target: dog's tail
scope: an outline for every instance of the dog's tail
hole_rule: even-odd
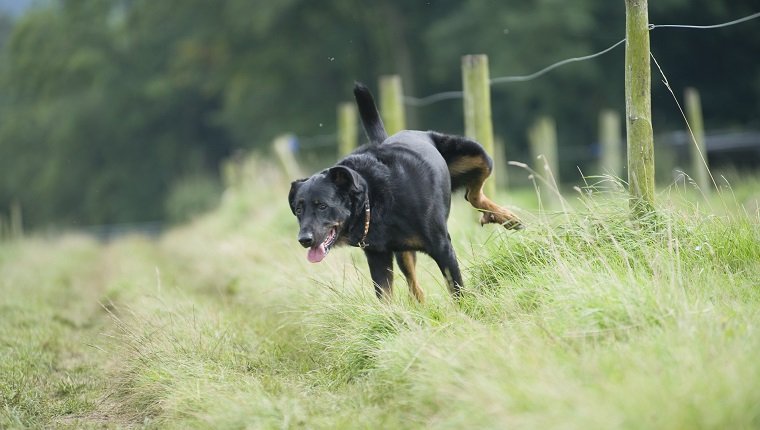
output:
[[[354,90],[354,94],[364,130],[369,140],[370,144],[378,144],[384,141],[388,136],[378,110],[375,104],[372,94],[365,85],[359,82],[355,82]]]

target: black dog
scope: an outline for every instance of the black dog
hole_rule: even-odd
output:
[[[390,297],[393,278],[393,255],[404,274],[412,294],[421,302],[424,298],[415,275],[416,251],[424,252],[433,258],[446,278],[450,292],[457,298],[463,284],[455,253],[447,229],[452,191],[464,188],[466,200],[483,213],[480,224],[497,223],[511,229],[522,229],[520,221],[513,213],[489,200],[482,192],[483,183],[492,171],[492,161],[480,144],[467,138],[423,131],[402,131],[388,138],[370,91],[357,82],[354,92],[360,116],[370,143],[359,148],[332,167],[307,178],[293,182],[288,196],[291,209],[298,219],[300,227],[298,241],[308,250],[307,259],[314,263],[321,261],[334,245],[360,246],[366,254],[377,297]]]

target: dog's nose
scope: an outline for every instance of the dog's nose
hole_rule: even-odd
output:
[[[298,240],[301,245],[305,248],[311,247],[314,243],[313,233],[303,233],[299,235]]]

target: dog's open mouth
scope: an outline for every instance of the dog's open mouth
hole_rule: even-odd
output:
[[[330,228],[330,230],[326,238],[322,243],[309,248],[307,255],[308,261],[312,263],[317,263],[322,261],[329,252],[331,247],[334,243],[337,238],[337,227]]]

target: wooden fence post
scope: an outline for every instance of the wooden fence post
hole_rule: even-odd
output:
[[[231,157],[228,158],[221,163],[221,170],[224,187],[232,189],[239,189],[243,183],[243,168],[244,160],[242,151],[238,150],[233,153]]]
[[[493,170],[500,173],[494,178],[495,186],[499,189],[506,190],[508,183],[507,169],[506,150],[506,144],[503,138],[499,137],[494,137],[494,149],[492,155],[494,166]]]
[[[379,83],[380,91],[380,110],[382,119],[388,135],[392,135],[402,130],[406,130],[405,109],[403,99],[403,91],[401,77],[397,75],[380,76]]]
[[[494,154],[494,142],[491,109],[489,68],[488,67],[488,57],[484,55],[467,55],[462,57],[462,70],[465,129],[465,135],[479,142],[489,154]],[[488,195],[495,195],[496,172],[491,173],[491,179],[484,184],[484,192]]]
[[[702,111],[700,97],[698,91],[693,88],[686,88],[685,93],[685,107],[688,120],[695,141],[690,144],[691,171],[690,174],[703,194],[709,194],[712,189],[710,182],[705,141],[705,136]]]
[[[622,174],[623,162],[621,127],[619,114],[615,111],[608,109],[600,111],[599,120],[599,140],[601,156],[600,165],[600,169],[602,173],[614,176],[616,178],[620,178]]]
[[[12,201],[10,208],[10,215],[9,232],[11,238],[18,239],[23,237],[23,223],[22,210],[21,206],[18,201]]]
[[[276,137],[273,143],[273,148],[276,155],[287,178],[287,179],[292,180],[302,177],[301,171],[293,154],[292,142],[295,140],[295,136],[291,134],[287,134]]]
[[[556,124],[553,118],[544,116],[539,118],[529,130],[528,134],[531,152],[533,169],[546,180],[547,184],[540,184],[539,189],[545,190],[543,194],[550,208],[557,208],[561,207],[561,197],[559,194],[559,172],[558,161]]]
[[[337,134],[338,140],[339,158],[344,157],[350,153],[357,147],[358,139],[358,114],[356,106],[353,102],[344,102],[339,104],[338,109],[338,119],[337,117],[338,130]]]
[[[653,132],[651,118],[651,88],[650,47],[648,21],[648,0],[625,0],[626,20],[625,81],[626,116],[628,157],[628,173],[630,200],[630,207],[634,216],[639,218],[654,210],[655,182]]]

